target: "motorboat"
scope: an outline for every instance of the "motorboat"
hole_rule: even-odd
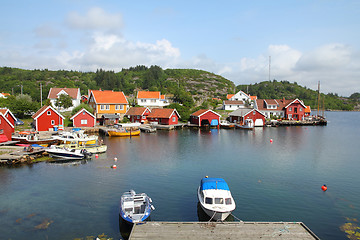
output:
[[[122,137],[139,136],[140,134],[140,129],[134,129],[136,130],[130,129],[121,128],[117,129],[114,129],[108,130],[108,133],[110,137]]]
[[[254,123],[252,119],[245,119],[244,123],[242,124],[236,124],[236,128],[238,128],[248,130],[253,130],[254,128]]]
[[[220,122],[220,126],[221,128],[230,129],[235,127],[235,124],[230,122],[226,120],[221,120]]]
[[[107,151],[107,145],[97,143],[95,144],[79,144],[79,142],[77,141],[75,141],[68,144],[61,144],[57,146],[69,149],[83,149],[88,150],[86,151],[93,154],[102,153],[103,153]]]
[[[56,158],[64,159],[79,160],[86,158],[86,157],[92,155],[85,149],[69,149],[64,147],[60,147],[53,145],[52,145],[47,149],[45,150],[51,157]]]
[[[16,135],[12,136],[12,140],[15,141],[19,141],[20,144],[31,144],[48,145],[55,144],[59,141],[58,140],[51,138],[43,139],[39,138],[38,132],[28,131],[21,131]]]
[[[204,211],[210,218],[210,220],[219,221],[223,221],[229,216],[236,206],[227,183],[226,183],[224,179],[220,178],[210,178],[206,177],[201,179],[200,185],[198,188],[198,199],[201,207]]]
[[[57,135],[52,136],[52,138],[57,139],[61,143],[65,144],[69,144],[75,141],[79,143],[80,144],[95,144],[98,139],[98,136],[94,135],[88,136],[86,133],[85,135],[83,130],[78,130],[80,131],[72,131],[70,132],[66,131],[62,132]]]
[[[126,192],[121,196],[120,207],[120,213],[119,213],[122,219],[131,224],[145,221],[150,215],[152,210],[156,208],[152,205],[152,201],[150,197],[145,193],[141,193],[137,194],[134,190],[129,190],[131,191]]]

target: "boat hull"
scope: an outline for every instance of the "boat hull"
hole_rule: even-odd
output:
[[[120,205],[119,214],[122,219],[128,223],[132,224],[142,222],[146,220],[150,217],[151,212],[154,208],[151,203],[151,199],[144,193],[137,194],[132,190],[124,193],[121,198]]]
[[[217,221],[224,221],[231,213],[231,211],[225,212],[220,212],[211,210],[206,208],[200,203],[200,205],[203,210],[212,220]]]
[[[74,154],[66,153],[60,153],[52,152],[48,152],[51,157],[56,158],[76,160],[80,160],[85,158],[85,156],[83,155]]]
[[[140,130],[129,131],[127,132],[122,132],[109,130],[108,133],[110,137],[122,137],[139,136],[140,134]]]

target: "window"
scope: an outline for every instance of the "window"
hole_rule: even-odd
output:
[[[51,125],[55,125],[55,120],[51,120]]]
[[[47,115],[51,115],[51,111],[47,111]]]
[[[254,109],[253,114],[254,116],[256,114]]]
[[[146,116],[142,116],[142,119],[146,119]]]
[[[224,199],[222,198],[215,198],[215,204],[223,204],[224,203]]]
[[[85,111],[83,111],[82,114],[85,115]]]
[[[100,105],[100,110],[104,110],[105,109],[105,105]]]
[[[140,119],[140,115],[139,116],[138,114],[137,119]]]
[[[301,108],[300,106],[299,111],[302,112],[303,110],[302,106]]]
[[[119,110],[120,109],[120,105],[115,105],[115,110]]]
[[[153,99],[152,98],[151,103],[156,103],[156,101],[157,100]]]
[[[291,119],[292,118],[292,114],[289,114],[288,117],[288,119]]]
[[[208,204],[212,204],[213,203],[213,199],[208,197],[205,198],[205,203]]]
[[[292,107],[291,108],[290,106],[289,111],[292,111]]]
[[[81,119],[81,124],[87,124],[87,119]]]
[[[232,201],[231,202],[231,198],[226,198],[225,201],[226,206],[227,205],[231,205]]]
[[[143,103],[145,103],[147,101],[144,99],[139,100]]]
[[[110,105],[106,105],[106,110],[110,110]]]
[[[174,117],[172,117],[172,122],[176,122],[176,118]]]

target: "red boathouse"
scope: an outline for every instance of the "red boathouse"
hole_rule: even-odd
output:
[[[36,131],[50,131],[54,130],[54,127],[58,127],[60,129],[64,124],[64,117],[52,107],[51,106],[47,106],[45,105],[36,112],[32,117],[34,119],[34,123]]]

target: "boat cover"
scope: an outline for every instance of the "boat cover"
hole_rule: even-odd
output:
[[[224,179],[220,178],[203,178],[201,181],[200,190],[206,190],[213,189],[226,190],[230,191],[230,190],[227,184]]]

